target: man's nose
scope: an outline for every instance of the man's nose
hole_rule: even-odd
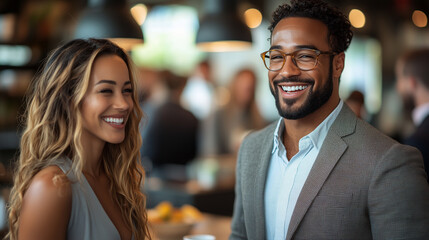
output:
[[[302,72],[301,71],[294,62],[293,58],[290,55],[285,57],[285,62],[283,66],[280,70],[280,75],[284,76],[285,77],[289,77],[298,75]]]

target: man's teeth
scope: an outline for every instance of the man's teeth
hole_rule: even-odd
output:
[[[103,120],[109,123],[120,124],[122,124],[124,122],[124,118],[117,118],[107,117],[109,118],[104,118]]]
[[[287,92],[291,92],[295,91],[302,90],[306,89],[308,86],[298,85],[300,86],[281,86],[283,90],[283,91]]]

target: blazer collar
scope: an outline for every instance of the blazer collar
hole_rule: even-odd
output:
[[[298,198],[289,226],[286,240],[292,239],[294,234],[314,199],[317,195],[333,168],[346,150],[348,146],[343,140],[342,138],[355,132],[357,118],[355,115],[346,104],[344,104],[337,118],[331,127],[327,135],[319,153],[306,181]]]

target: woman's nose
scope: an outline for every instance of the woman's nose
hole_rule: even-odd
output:
[[[115,107],[116,108],[123,111],[129,110],[132,106],[132,101],[130,96],[126,96],[122,94],[118,94],[118,95],[115,99],[114,105]]]

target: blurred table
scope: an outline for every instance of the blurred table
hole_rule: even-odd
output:
[[[193,226],[190,232],[185,235],[203,234],[207,234],[215,236],[217,240],[227,240],[231,232],[230,223],[231,225],[231,217],[205,213],[203,213],[203,219]],[[184,240],[182,235],[175,237],[170,236],[166,238],[159,238],[152,228],[150,228],[151,234],[153,240]],[[164,231],[168,231],[166,228]]]
[[[235,180],[235,158],[222,158],[218,157],[213,159],[206,159],[205,163],[198,164],[194,170],[197,176],[198,174],[201,179],[191,179],[184,181],[169,181],[156,177],[148,177],[146,180],[145,192],[147,197],[147,208],[152,208],[163,201],[167,201],[176,207],[180,207],[185,204],[189,204],[194,206],[199,210],[206,213],[228,216],[232,216],[233,206],[235,194],[234,190]],[[165,175],[169,176],[180,170],[180,168],[167,170]],[[216,163],[215,172],[208,171],[207,166]],[[213,182],[209,186],[203,177],[209,177]]]
[[[231,232],[231,227],[230,229],[231,221],[231,217],[217,215],[211,214],[204,214],[204,220],[199,223],[192,229],[190,234],[208,234],[216,236],[216,240],[227,240]]]

